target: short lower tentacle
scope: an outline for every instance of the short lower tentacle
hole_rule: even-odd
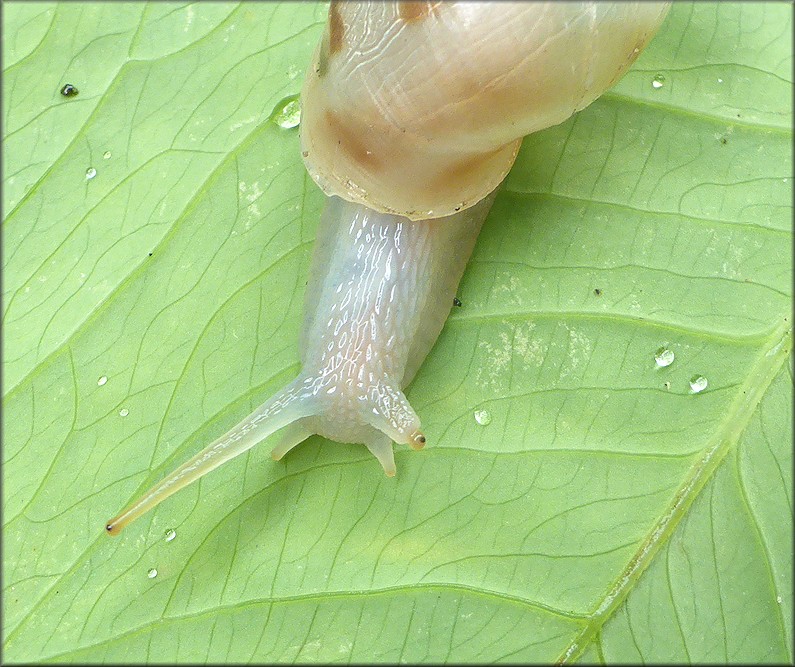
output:
[[[374,455],[381,465],[385,473],[389,477],[393,477],[396,473],[396,467],[394,458],[393,445],[391,439],[384,434],[378,433],[364,443],[370,452]]]
[[[284,455],[309,437],[316,433],[311,427],[307,425],[307,419],[303,418],[290,424],[283,430],[279,444],[271,450],[271,456],[273,460],[277,461],[281,460]]]

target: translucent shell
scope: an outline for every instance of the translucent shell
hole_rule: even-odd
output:
[[[325,32],[307,74],[302,94],[301,140],[304,159],[310,174],[324,191],[381,211],[418,219],[441,217],[471,206],[495,189],[512,167],[523,136],[561,122],[596,99],[619,79],[659,28],[670,3],[386,2],[332,2]]]

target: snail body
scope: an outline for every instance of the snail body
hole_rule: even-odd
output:
[[[304,307],[305,317],[299,345],[302,368],[299,376],[232,429],[194,456],[105,525],[111,535],[180,489],[279,430],[283,433],[271,456],[277,460],[313,433],[339,442],[364,443],[390,477],[396,473],[392,442],[421,449],[426,442],[418,417],[403,393],[432,347],[454,302],[455,292],[497,188],[514,161],[523,135],[561,122],[591,102],[620,77],[657,30],[669,7],[663,3],[544,3],[332,2],[327,25],[302,90],[301,148],[309,173],[328,196],[319,225]]]

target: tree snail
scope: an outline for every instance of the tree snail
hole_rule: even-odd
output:
[[[426,442],[417,416],[403,393],[440,333],[481,226],[526,134],[560,123],[595,100],[621,77],[658,29],[668,11],[668,3],[625,3],[331,2],[326,27],[302,88],[301,150],[308,171],[328,197],[318,228],[304,308],[305,316],[299,345],[302,370],[299,376],[232,429],[195,455],[105,525],[112,535],[175,492],[281,429],[281,441],[271,453],[276,460],[314,433],[339,442],[364,443],[390,477],[396,473],[392,442],[420,449]]]

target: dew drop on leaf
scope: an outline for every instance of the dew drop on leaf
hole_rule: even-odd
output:
[[[107,376],[102,376],[97,380],[97,384],[98,386],[102,386],[105,385],[108,379]]]
[[[707,378],[702,375],[694,375],[690,380],[690,387],[692,393],[698,393],[707,388],[708,382]]]
[[[658,74],[653,77],[652,82],[652,87],[655,89],[659,89],[663,87],[665,82],[665,76],[661,74]]]
[[[672,364],[675,358],[675,355],[673,351],[663,346],[658,349],[655,355],[655,362],[659,368],[666,367]]]
[[[474,416],[475,420],[479,425],[486,426],[490,424],[492,419],[491,414],[486,410],[481,409],[474,412]]]
[[[300,124],[301,114],[300,102],[296,95],[281,101],[274,110],[273,120],[279,126],[283,128],[288,129],[296,127]]]
[[[165,542],[169,542],[173,541],[176,537],[176,531],[173,529],[168,529],[165,534]]]
[[[153,579],[158,576],[158,572],[156,568],[152,568],[148,570],[147,574],[148,578]]]
[[[94,178],[97,174],[97,170],[95,168],[91,167],[86,170],[86,180],[90,180]]]

